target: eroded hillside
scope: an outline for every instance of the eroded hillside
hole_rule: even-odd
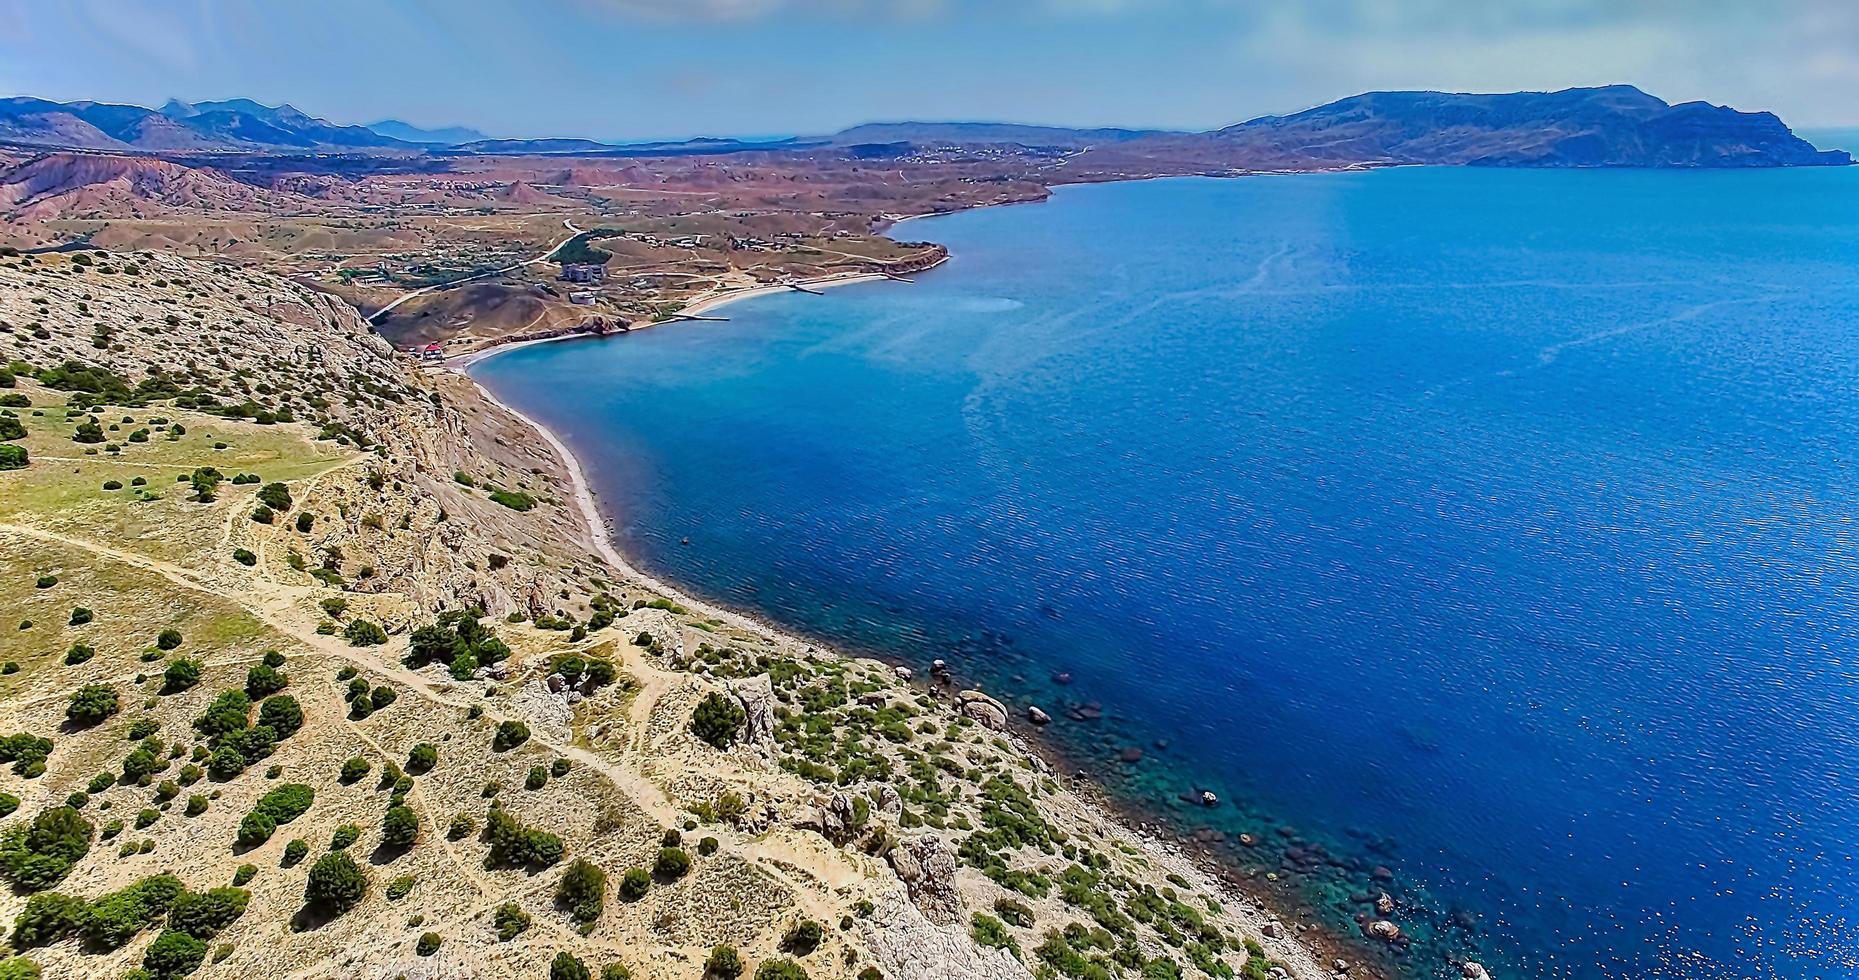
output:
[[[13,887],[0,901],[15,954],[0,975],[135,976],[796,978],[1329,976],[1288,927],[1228,894],[1174,852],[1127,832],[1077,796],[1013,735],[1002,704],[877,662],[840,658],[649,586],[602,557],[569,466],[540,435],[456,374],[414,371],[340,302],[267,275],[163,254],[90,254],[0,258],[0,508],[0,754],[0,871]]]

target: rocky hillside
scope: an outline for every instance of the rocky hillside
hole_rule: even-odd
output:
[[[1022,742],[1005,706],[942,673],[919,679],[875,661],[845,659],[677,596],[633,575],[597,540],[573,468],[536,432],[453,373],[419,374],[340,303],[252,271],[151,253],[0,258],[0,602],[21,619],[0,640],[0,874],[14,887],[0,902],[13,952],[0,976],[397,977],[906,978],[1383,976],[1381,966],[1317,961],[1298,924],[1277,922],[1165,846],[1132,833],[1087,804]],[[1390,906],[1371,931],[1398,957],[1400,911]]]
[[[361,149],[414,150],[416,145],[357,126],[339,126],[286,105],[270,107],[246,99],[190,104],[172,100],[158,111],[138,106],[83,101],[62,103],[27,97],[0,99],[0,140],[29,145],[106,150],[205,151],[284,149]]]

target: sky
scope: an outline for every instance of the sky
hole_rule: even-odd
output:
[[[494,136],[623,139],[817,134],[872,120],[970,120],[1199,130],[1379,89],[1536,90],[1625,82],[1674,102],[1696,100],[1776,112],[1797,128],[1859,125],[1859,0],[859,0],[0,0],[0,94],[141,104],[243,97],[282,102],[342,124],[398,118],[423,126],[468,125]]]

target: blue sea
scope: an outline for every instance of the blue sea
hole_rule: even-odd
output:
[[[473,373],[498,394],[557,429],[587,464],[629,556],[681,586],[846,647],[924,666],[935,657],[1014,705],[1037,703],[1057,718],[1044,737],[1133,809],[1167,821],[1286,905],[1305,905],[1347,935],[1385,889],[1413,946],[1386,959],[1403,976],[1443,976],[1445,955],[1479,955],[1501,978],[1845,978],[1859,976],[1859,168],[1762,172],[1402,170],[1064,187],[1047,202],[911,221],[894,234],[946,243],[954,259],[911,285],[884,283],[757,299],[726,308],[729,323],[679,324],[608,339],[527,347],[482,363]],[[1203,787],[1223,801],[1210,810],[1180,799]]]

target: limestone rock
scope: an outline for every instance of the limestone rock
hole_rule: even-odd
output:
[[[1007,728],[1007,713],[1002,703],[979,691],[971,690],[958,693],[958,700],[961,712],[989,730],[1002,731]]]
[[[1461,976],[1466,980],[1490,980],[1490,975],[1482,964],[1474,961],[1468,961],[1461,966]]]
[[[1375,908],[1380,915],[1385,917],[1393,913],[1395,907],[1392,898],[1385,892],[1381,892],[1375,902]]]
[[[1033,724],[1042,726],[1050,723],[1052,719],[1050,715],[1037,706],[1028,706],[1027,712],[1028,720]]]
[[[1391,921],[1384,919],[1377,919],[1367,924],[1364,928],[1365,933],[1371,938],[1379,939],[1388,942],[1397,942],[1401,937],[1401,931],[1397,925]]]
[[[954,855],[942,839],[933,835],[923,835],[909,840],[889,853],[888,858],[896,874],[905,883],[910,899],[932,923],[946,925],[961,921],[961,902],[955,881],[956,864]]]
[[[745,713],[744,740],[750,743],[757,744],[772,742],[775,728],[774,711],[776,699],[769,675],[763,674],[729,683],[729,691],[740,703]]]

